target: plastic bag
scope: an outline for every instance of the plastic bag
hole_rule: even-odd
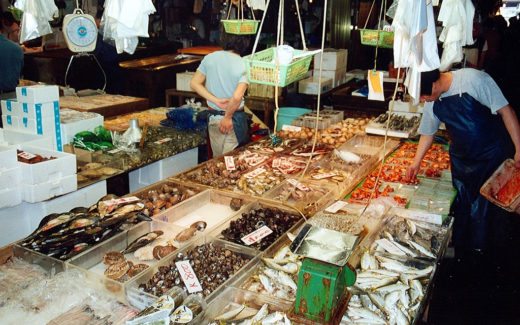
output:
[[[17,0],[15,3],[15,7],[23,11],[20,30],[20,43],[37,38],[44,35],[52,33],[52,29],[49,23],[51,21],[58,16],[58,9],[53,0]]]

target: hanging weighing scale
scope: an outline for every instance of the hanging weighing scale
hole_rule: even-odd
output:
[[[77,7],[72,13],[65,16],[63,20],[62,29],[67,47],[68,47],[71,52],[78,53],[71,56],[65,74],[65,85],[68,86],[67,80],[68,72],[74,58],[87,56],[92,57],[102,71],[104,78],[104,85],[102,91],[103,93],[106,86],[106,75],[95,55],[88,53],[95,50],[97,41],[98,33],[96,22],[92,16],[83,12],[79,7],[77,0],[76,2]]]
[[[306,224],[292,243],[290,249],[293,253],[305,257],[299,273],[296,299],[288,314],[290,319],[299,323],[308,324],[339,324],[347,308],[350,294],[347,288],[355,283],[356,279],[355,271],[346,263],[359,242],[360,236],[330,230]]]

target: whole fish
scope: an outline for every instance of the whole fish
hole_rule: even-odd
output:
[[[156,230],[143,235],[135,240],[130,244],[128,246],[126,249],[121,252],[124,254],[131,253],[135,251],[139,248],[145,246],[153,241],[160,236],[163,235],[163,231],[159,230]]]
[[[411,240],[407,242],[412,247],[418,251],[422,254],[429,257],[433,259],[436,259],[436,255],[431,252],[424,247],[419,244],[414,242],[414,241]]]

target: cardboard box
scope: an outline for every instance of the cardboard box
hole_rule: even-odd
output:
[[[332,80],[332,87],[336,87],[344,83],[346,79],[346,66],[335,70],[323,70],[321,71],[321,75],[322,77],[331,78]],[[313,76],[315,77],[319,77],[320,71],[321,70],[313,70]]]
[[[250,83],[248,87],[248,96],[251,96],[267,98],[274,98],[275,96],[275,87],[271,85],[267,85],[255,83]],[[278,87],[278,95],[281,96],[282,94],[283,89],[282,87]]]
[[[33,103],[45,103],[50,102],[59,101],[59,90],[58,86],[54,85],[35,85],[31,86],[17,87],[16,90],[16,94],[18,102]]]
[[[298,92],[304,94],[317,95],[318,93],[318,88],[319,78],[317,77],[311,77],[309,78],[303,79],[299,81],[298,86]],[[326,78],[322,77],[321,80],[321,93],[325,92],[331,89],[332,89],[332,79],[330,78]]]
[[[15,100],[9,99],[5,100],[1,100],[1,109],[2,115],[17,115],[16,112],[17,112],[19,103]]]
[[[347,66],[348,49],[333,49],[329,48],[324,50],[323,55],[323,70],[336,70]],[[320,62],[322,53],[319,53],[314,56],[314,69],[316,70],[320,68]]]
[[[194,72],[187,71],[185,72],[177,73],[176,76],[176,89],[182,91],[193,91],[190,86],[190,83],[192,78],[194,74]]]
[[[64,152],[74,154],[76,157],[77,162],[85,163],[89,163],[95,161],[95,157],[100,155],[104,152],[102,150],[98,150],[93,152],[79,148],[76,148],[71,145],[73,144],[66,144],[62,147]]]
[[[4,115],[3,113],[2,118],[2,123],[4,128],[7,129],[11,130],[15,130],[19,128],[19,121],[17,116],[11,115]]]

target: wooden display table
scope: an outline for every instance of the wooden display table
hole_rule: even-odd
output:
[[[149,108],[149,103],[148,99],[144,98],[116,95],[102,94],[104,95],[97,95],[81,97],[73,96],[61,96],[59,102],[61,108],[67,108],[79,111],[93,112],[98,113],[106,117],[110,117],[124,114],[132,112],[145,110]]]

